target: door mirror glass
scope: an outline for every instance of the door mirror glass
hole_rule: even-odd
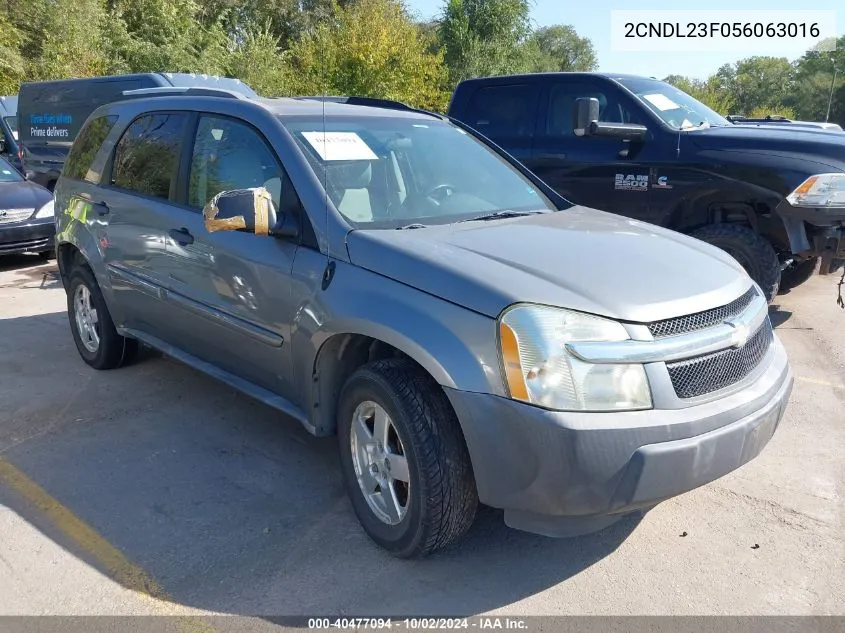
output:
[[[263,187],[222,191],[214,196],[205,206],[203,210],[205,228],[210,232],[227,231],[239,231],[252,233],[265,236],[273,234],[278,222],[277,212],[269,191]]]

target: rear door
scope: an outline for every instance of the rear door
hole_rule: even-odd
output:
[[[539,89],[537,83],[532,81],[516,82],[512,84],[498,84],[483,86],[470,95],[464,113],[460,118],[465,123],[493,141],[519,160],[524,161],[532,156],[533,138],[538,108]]]
[[[577,137],[573,131],[573,110],[577,98],[596,98],[599,102],[600,110],[599,120],[605,122],[649,124],[628,97],[610,83],[582,77],[556,79],[544,85],[538,128],[531,157],[525,161],[528,167],[555,190],[574,203],[642,219],[648,218],[650,173],[649,166],[641,161],[641,153],[648,143],[630,143],[610,138],[593,136]]]
[[[172,322],[176,311],[162,299],[168,286],[172,262],[166,250],[166,238],[173,223],[174,205],[173,200],[177,179],[180,152],[188,116],[183,112],[163,112],[148,112],[135,119],[127,128],[116,145],[105,185],[98,188],[92,201],[101,226],[100,244],[117,301],[122,305],[126,327],[147,332],[174,345]]]
[[[180,315],[174,322],[181,348],[201,359],[260,386],[295,401],[290,339],[294,307],[291,302],[291,272],[299,241],[241,232],[208,232],[204,227],[202,207],[220,191],[264,186],[270,191],[276,208],[290,217],[300,215],[299,199],[274,151],[259,130],[242,120],[214,114],[199,114],[183,162],[183,186],[180,196],[182,203],[167,229],[167,256],[171,263],[169,300],[179,307]]]

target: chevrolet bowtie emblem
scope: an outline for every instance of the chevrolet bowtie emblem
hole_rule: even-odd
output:
[[[749,339],[749,330],[747,325],[731,321],[725,321],[725,324],[733,328],[733,332],[731,334],[731,345],[736,348],[744,346]]]

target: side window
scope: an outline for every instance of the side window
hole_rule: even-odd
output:
[[[641,123],[638,116],[632,112],[628,105],[619,99],[617,92],[607,89],[603,86],[586,83],[560,83],[552,86],[550,91],[546,131],[549,136],[560,137],[573,137],[573,112],[576,99],[581,98],[596,98],[599,103],[599,121],[621,123]]]
[[[89,174],[93,161],[106,138],[118,119],[116,115],[96,117],[88,122],[77,137],[66,161],[63,168],[63,176],[79,180],[85,179],[95,183],[99,181],[99,174]]]
[[[262,136],[248,124],[226,118],[210,116],[200,116],[193,148],[189,184],[188,201],[190,206],[201,208],[214,196],[221,191],[263,186],[267,188],[277,209],[282,209],[282,189],[291,187],[276,157]],[[286,191],[285,199],[294,192]]]
[[[533,86],[526,84],[482,87],[469,100],[466,123],[493,140],[504,137],[511,138],[529,138],[533,133],[536,108],[536,92]]]
[[[179,160],[179,154],[185,120],[185,114],[163,113],[156,113],[143,116],[135,120],[127,129],[117,146],[113,162],[112,181],[115,186],[149,196],[168,199]]]

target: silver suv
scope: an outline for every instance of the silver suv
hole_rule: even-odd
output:
[[[192,89],[151,94],[102,107],[90,117],[75,143],[56,189],[57,245],[72,334],[82,359],[97,370],[122,366],[142,341],[253,396],[299,421],[315,435],[337,434],[341,467],[354,510],[371,539],[397,556],[420,556],[453,542],[469,528],[479,502],[503,509],[509,526],[555,537],[591,532],[728,473],[756,456],[772,436],[783,414],[793,382],[785,351],[773,333],[762,293],[735,261],[715,247],[668,230],[568,203],[503,151],[458,123],[395,103],[363,99],[250,99],[224,92]]]

